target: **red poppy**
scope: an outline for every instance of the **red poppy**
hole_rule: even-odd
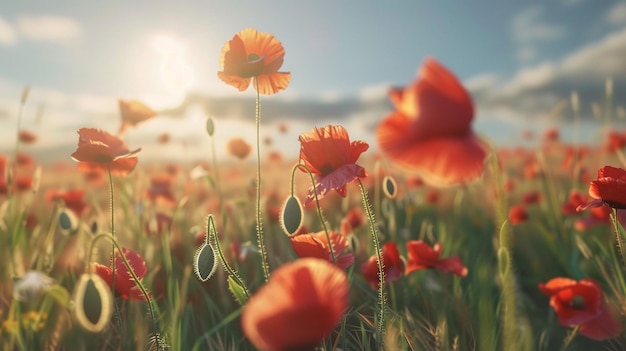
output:
[[[154,202],[161,203],[172,207],[176,205],[176,199],[171,189],[172,185],[172,180],[171,176],[167,175],[156,175],[151,178],[151,183],[150,188],[146,189],[144,193],[147,198]]]
[[[580,326],[579,333],[590,338],[597,340],[602,340],[618,336],[621,333],[622,327],[613,314],[608,305],[604,303],[602,289],[598,283],[591,279],[584,279],[577,281],[567,278],[559,277],[552,279],[545,284],[540,283],[539,288],[544,294],[550,297],[550,305],[555,311],[558,317],[559,324],[572,327],[576,326]]]
[[[234,36],[221,50],[220,63],[222,70],[218,72],[218,77],[224,82],[242,91],[247,90],[253,77],[257,81],[253,85],[260,94],[271,95],[284,90],[290,82],[291,74],[287,72],[278,72],[284,60],[285,51],[281,43],[272,34],[259,32],[254,29],[245,29]]]
[[[242,327],[245,335],[258,350],[313,350],[322,340],[330,335],[343,316],[348,305],[349,284],[345,272],[324,260],[313,258],[303,258],[282,266],[273,272],[268,283],[259,289],[244,306],[241,318]]]
[[[88,205],[84,198],[85,192],[81,189],[77,189],[65,191],[51,189],[46,193],[46,197],[47,201],[52,202],[62,200],[66,208],[70,209],[75,214],[79,217],[83,217],[82,216],[88,208]]]
[[[487,152],[484,146],[472,131],[471,124],[474,113],[472,101],[470,96],[454,75],[434,59],[427,59],[419,72],[416,80],[404,89],[393,88],[390,92],[390,98],[396,110],[384,119],[377,127],[377,140],[382,153],[397,165],[409,171],[419,173],[425,181],[433,185],[444,186],[468,182],[476,179],[483,173],[484,163]]]
[[[382,252],[383,269],[385,278],[385,283],[391,282],[396,280],[403,276],[405,267],[404,262],[401,257],[395,242],[388,242],[383,245]],[[378,261],[376,255],[372,255],[369,260],[361,265],[361,273],[373,289],[378,289],[379,285],[379,276]]]
[[[576,189],[572,189],[569,194],[567,202],[564,203],[561,208],[562,210],[561,212],[566,215],[573,215],[578,214],[577,208],[584,205],[587,201],[587,196]]]
[[[249,155],[251,151],[251,147],[244,139],[240,138],[234,138],[229,141],[227,145],[228,153],[240,159],[245,159]]]
[[[290,236],[290,240],[292,247],[298,256],[302,258],[307,257],[311,257],[323,259],[332,263],[332,256],[330,252],[330,247],[324,231],[314,233],[309,233]],[[329,236],[333,248],[337,266],[345,270],[354,263],[354,255],[348,251],[349,246],[348,242],[344,236],[334,231],[330,231]]]
[[[616,209],[626,209],[626,170],[609,166],[605,166],[598,170],[597,180],[591,181],[589,189],[589,195],[593,200],[584,205],[579,207],[578,210],[581,211],[591,207],[595,207],[602,206],[604,204]]]
[[[77,150],[71,155],[72,159],[79,162],[78,170],[86,170],[90,171],[96,168],[103,170],[110,169],[111,173],[118,175],[127,175],[134,169],[138,161],[136,155],[142,148],[130,151],[122,140],[117,137],[99,129],[89,128],[82,128],[78,130],[79,138]]]
[[[151,118],[155,117],[157,113],[143,103],[139,101],[135,100],[127,100],[119,99],[118,101],[121,118],[121,125],[118,134],[122,134],[128,129],[135,126],[140,123]]]
[[[16,162],[17,166],[22,167],[30,167],[34,165],[36,163],[32,156],[26,153],[20,152],[17,153]]]
[[[123,299],[134,300],[146,300],[139,287],[133,279],[131,274],[126,267],[120,254],[116,251],[115,294]],[[135,252],[125,248],[122,248],[124,255],[129,262],[132,269],[138,278],[141,280],[148,270],[145,262],[141,255]],[[111,267],[96,263],[92,266],[96,272],[111,288],[113,279],[113,273]]]
[[[605,147],[606,151],[611,152],[615,152],[623,148],[626,144],[626,133],[624,132],[609,131],[606,137],[607,143]]]
[[[554,128],[550,128],[544,131],[543,136],[544,141],[558,141],[560,136],[559,130],[558,129],[553,127]]]
[[[522,197],[521,202],[526,205],[535,204],[542,200],[542,195],[539,191],[535,190],[525,193]]]
[[[511,224],[514,225],[527,221],[529,217],[528,212],[525,206],[526,205],[515,205],[510,207],[508,215],[508,218]]]
[[[438,203],[440,199],[440,192],[435,189],[428,189],[427,193],[425,195],[425,199],[426,203],[431,204],[429,205],[434,205]]]
[[[32,190],[33,186],[33,176],[31,175],[28,175],[24,176],[20,176],[15,178],[14,180],[13,187],[16,192],[23,192],[27,191]]]
[[[340,231],[342,235],[347,235],[351,233],[356,229],[362,226],[365,222],[365,216],[363,212],[360,208],[354,208],[347,212],[343,219],[341,220]]]
[[[25,130],[20,130],[19,135],[19,141],[25,144],[31,144],[37,141],[37,135],[29,131]]]
[[[424,269],[437,268],[443,272],[455,274],[460,277],[466,277],[468,273],[468,269],[464,265],[459,257],[457,256],[441,259],[439,257],[442,251],[442,247],[440,243],[435,244],[432,248],[426,243],[420,240],[412,240],[407,242],[408,258],[407,262],[406,275],[414,271]]]
[[[310,132],[300,134],[299,139],[301,144],[300,155],[300,161],[309,168],[314,175],[318,197],[322,197],[330,190],[334,189],[342,196],[346,196],[346,185],[356,179],[368,177],[365,169],[355,163],[361,154],[370,147],[365,141],[350,141],[346,129],[342,126],[333,126],[329,125],[323,128],[315,128]],[[305,201],[305,205],[314,200],[314,192],[311,188]]]

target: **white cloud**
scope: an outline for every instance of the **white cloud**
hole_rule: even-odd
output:
[[[515,38],[521,42],[528,42],[548,40],[558,39],[565,34],[565,28],[562,26],[554,25],[543,20],[544,12],[542,8],[538,6],[532,6],[521,12],[513,19],[512,27]]]
[[[79,37],[81,33],[81,27],[79,23],[72,19],[65,17],[50,15],[25,15],[17,18],[15,22],[20,35],[32,40],[64,43],[75,39]]]
[[[529,62],[536,58],[537,57],[537,53],[536,49],[530,46],[524,46],[517,51],[517,59],[522,62]]]
[[[11,45],[15,43],[16,41],[16,35],[15,30],[12,25],[1,17],[0,18],[0,45]]]
[[[607,20],[610,24],[614,25],[619,26],[626,24],[626,2],[619,2],[614,5],[608,12],[607,16]]]

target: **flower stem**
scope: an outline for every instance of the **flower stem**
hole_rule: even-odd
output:
[[[615,235],[617,250],[618,248],[619,259],[623,270],[626,266],[626,263],[624,255],[624,245],[621,233],[619,229],[618,221],[617,216],[617,211],[614,207],[610,217]]]
[[[256,98],[255,112],[256,132],[257,160],[257,171],[256,194],[256,221],[257,243],[261,259],[261,263],[265,280],[267,283],[270,274],[267,259],[267,254],[264,241],[262,217],[261,212],[261,164],[260,141],[260,99],[258,79],[255,78]]]
[[[109,183],[109,192],[111,224],[110,223],[111,231],[111,236],[115,239],[115,226],[114,207],[115,209],[113,180],[110,165],[108,165],[107,168]],[[112,268],[112,277],[115,277],[116,273],[115,256],[115,244],[112,243],[111,254],[112,260],[111,264]],[[111,286],[113,296],[115,296],[115,279],[112,279]]]
[[[323,229],[325,233],[329,248],[333,264],[337,263],[333,244],[331,241],[327,223],[323,214],[320,204],[316,185],[315,180],[311,171],[306,165],[302,164],[297,164],[292,168],[291,185],[291,195],[294,196],[294,183],[295,171],[299,168],[305,169],[309,176],[312,184],[314,197],[316,205],[317,213],[322,225]]]
[[[382,251],[378,235],[378,231],[375,222],[374,216],[371,205],[369,201],[367,193],[360,179],[357,179],[361,193],[363,204],[369,224],[373,242],[378,265],[379,280],[378,293],[379,311],[376,326],[377,328],[379,348],[382,347],[383,340],[385,307],[386,303],[385,284],[384,264],[382,255]]]

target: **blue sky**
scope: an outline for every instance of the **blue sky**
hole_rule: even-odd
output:
[[[32,90],[24,116],[23,126],[40,134],[40,143],[30,148],[35,156],[56,151],[55,157],[73,152],[77,129],[84,126],[116,131],[118,125],[117,98],[139,98],[164,114],[127,135],[131,147],[143,146],[145,158],[176,157],[182,147],[190,157],[201,157],[207,139],[201,133],[206,111],[212,114],[222,132],[216,140],[219,152],[229,138],[239,133],[253,140],[251,127],[252,91],[239,93],[216,78],[220,48],[237,32],[250,26],[275,35],[284,45],[286,52],[283,70],[292,72],[292,80],[286,92],[263,98],[265,134],[275,138],[275,147],[284,148],[287,154],[297,154],[297,135],[318,124],[343,123],[354,137],[373,142],[372,129],[389,109],[385,94],[389,86],[409,83],[425,57],[433,56],[457,74],[471,92],[477,108],[475,129],[496,139],[510,140],[513,132],[529,124],[540,129],[555,121],[547,121],[545,116],[574,90],[581,95],[581,113],[590,120],[593,104],[602,101],[606,77],[613,78],[617,110],[623,101],[626,81],[626,2],[581,0],[533,1],[314,1],[123,1],[89,2],[61,0],[50,2],[28,0],[5,3],[0,14],[0,133],[0,149],[11,148],[14,142],[15,116],[23,86],[30,85]],[[185,71],[180,81],[164,78],[165,55],[158,41],[169,40]],[[168,131],[176,142],[167,150],[154,146],[156,135]],[[288,120],[290,127],[286,135],[276,133],[276,122]]]

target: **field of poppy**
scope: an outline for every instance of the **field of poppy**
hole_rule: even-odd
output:
[[[218,78],[242,92],[251,86],[256,92],[256,140],[232,139],[226,149],[237,162],[218,164],[213,147],[202,164],[141,162],[141,148],[128,148],[123,135],[159,114],[137,100],[119,100],[121,126],[115,133],[85,126],[79,130],[73,166],[39,166],[22,148],[37,141],[37,136],[19,127],[14,154],[0,156],[0,258],[0,349],[5,350],[531,350],[626,350],[626,295],[624,230],[626,195],[626,161],[623,152],[626,135],[610,130],[594,146],[562,141],[556,128],[541,136],[525,135],[536,142],[534,147],[498,148],[472,130],[473,100],[456,76],[434,58],[426,58],[406,87],[389,89],[392,110],[376,127],[377,152],[371,152],[369,143],[350,139],[350,131],[342,125],[321,125],[300,134],[293,147],[300,147],[299,159],[291,160],[263,149],[261,100],[288,88],[292,73],[280,71],[286,53],[280,41],[271,34],[245,28],[223,46]],[[208,139],[219,133],[220,123],[207,115],[205,127]],[[608,88],[603,114],[611,127],[611,92]],[[572,94],[571,113],[579,113],[578,99]],[[154,136],[166,144],[168,135]],[[28,104],[27,89],[20,104]]]

